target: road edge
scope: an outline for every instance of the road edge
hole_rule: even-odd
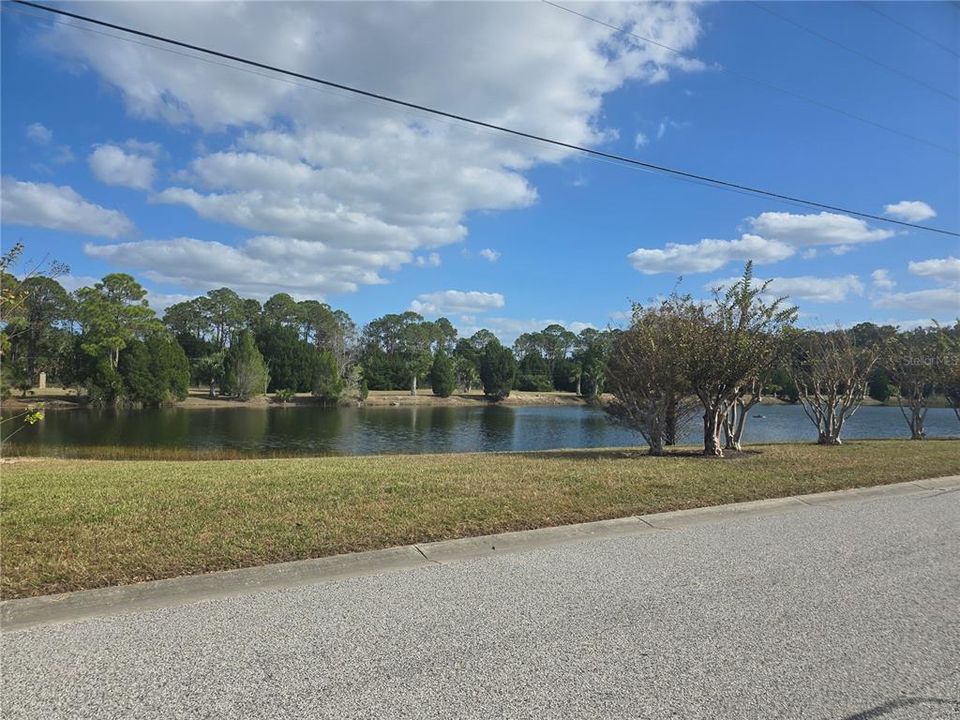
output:
[[[274,590],[422,567],[441,566],[447,563],[513,553],[586,540],[605,539],[671,531],[699,525],[814,508],[826,508],[850,502],[891,497],[935,495],[960,488],[960,475],[714,506],[498,534],[454,539],[225,571],[0,602],[0,629],[4,634],[34,627],[167,607],[267,590]]]

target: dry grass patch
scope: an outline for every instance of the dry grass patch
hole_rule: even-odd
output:
[[[426,455],[207,461],[106,461],[54,459],[5,465],[2,470],[2,596],[8,598],[53,593],[463,536],[540,527],[708,505],[895,482],[960,473],[960,441],[864,441],[833,448],[810,445],[767,445],[732,459],[706,459],[684,452],[657,459],[626,450],[594,450],[507,454]]]

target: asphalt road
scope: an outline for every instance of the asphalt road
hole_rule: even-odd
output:
[[[789,511],[781,515],[743,518],[626,538],[586,541],[517,554],[414,569],[105,618],[36,627],[3,635],[2,709],[4,718],[445,718],[834,718],[846,720],[960,718],[960,490],[927,497],[895,497]]]

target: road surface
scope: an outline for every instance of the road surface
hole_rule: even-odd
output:
[[[3,637],[3,718],[243,718],[813,718],[853,720],[960,717],[960,490],[929,495],[882,498],[740,518],[623,538],[584,541],[515,554],[452,563],[5,633]]]

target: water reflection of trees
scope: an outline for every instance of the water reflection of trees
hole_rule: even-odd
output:
[[[483,408],[480,413],[479,422],[480,447],[483,449],[500,450],[512,449],[516,420],[515,414],[512,409],[498,406],[489,406]]]

